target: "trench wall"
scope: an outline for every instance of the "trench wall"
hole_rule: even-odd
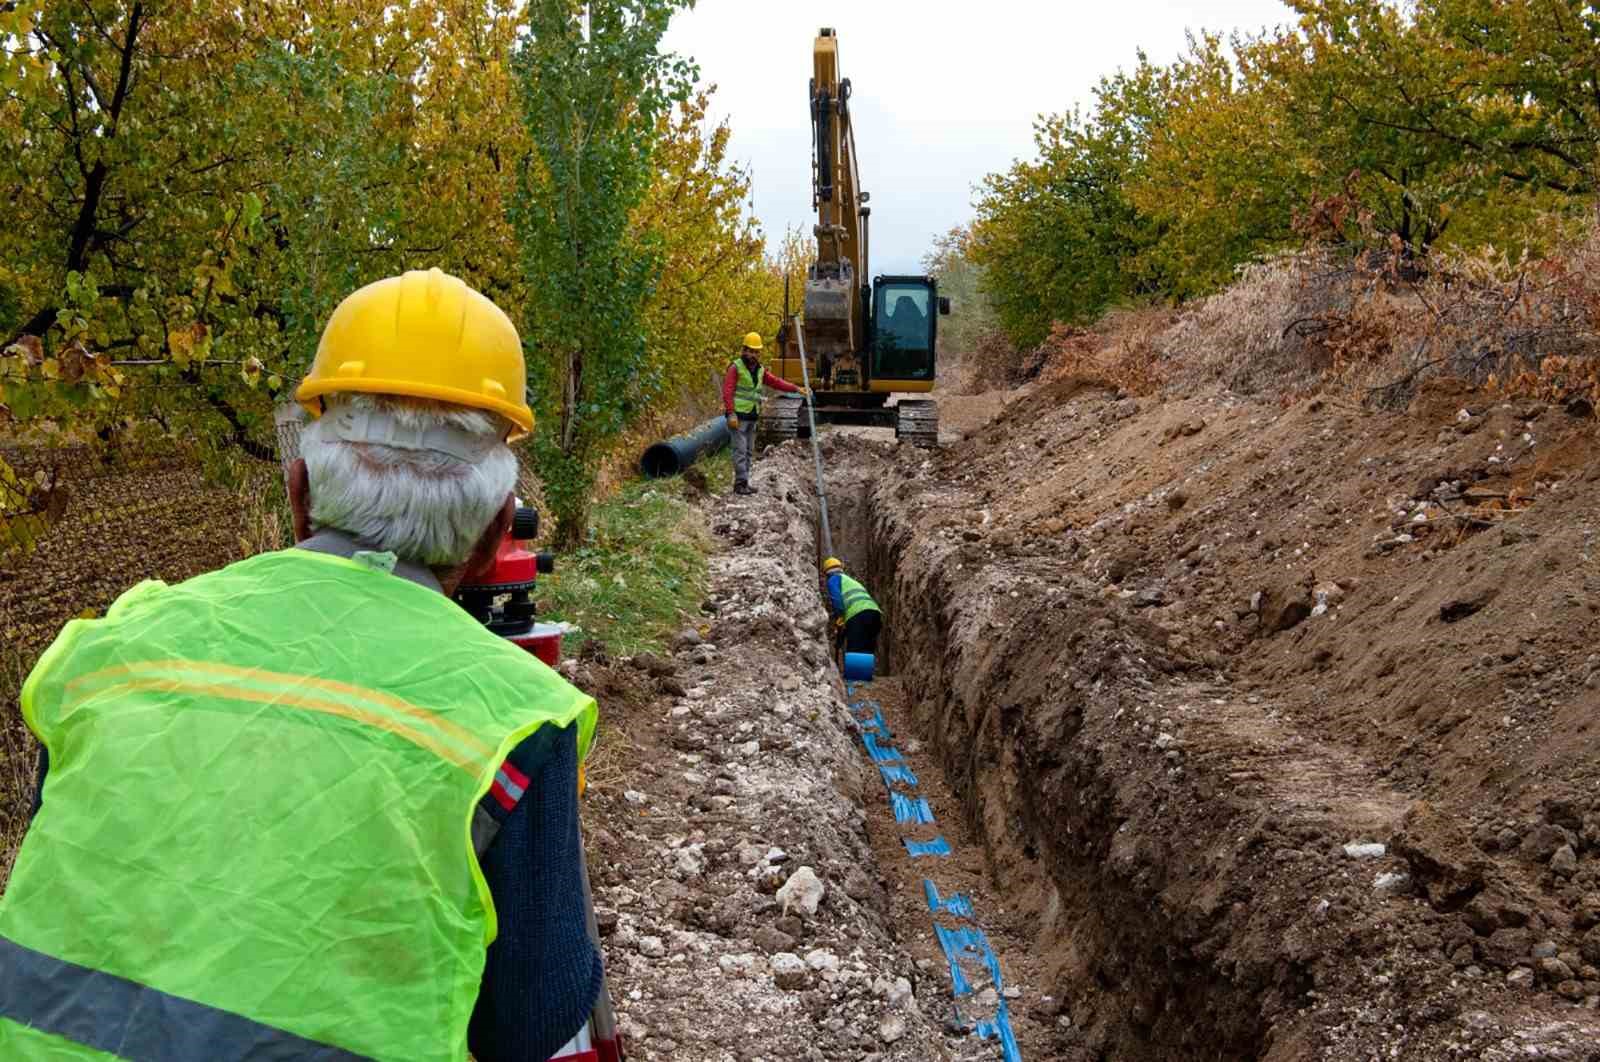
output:
[[[1156,634],[1105,604],[1059,560],[1045,557],[999,566],[960,534],[949,534],[909,499],[936,488],[903,477],[892,464],[852,459],[844,447],[828,461],[835,550],[863,578],[886,611],[879,670],[902,679],[921,738],[932,747],[973,831],[984,843],[992,878],[1012,903],[1032,911],[1040,928],[1036,942],[1086,1055],[1131,1059],[1270,1058],[1273,1019],[1296,1007],[1310,987],[1310,974],[1269,920],[1251,915],[1254,847],[1229,851],[1221,839],[1245,815],[1221,794],[1204,823],[1189,816],[1176,834],[1161,824],[1178,794],[1164,777],[1170,762],[1149,753],[1150,737],[1130,717],[1177,668],[1156,647]]]

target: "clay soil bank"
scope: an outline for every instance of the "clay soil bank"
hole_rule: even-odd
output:
[[[1406,413],[1382,414],[1326,398],[1283,409],[1220,394],[1165,401],[1129,398],[1087,380],[1068,380],[1009,399],[997,418],[931,454],[843,431],[824,435],[837,547],[887,607],[886,665],[904,692],[901,732],[922,742],[983,854],[991,894],[1025,925],[1031,1005],[1037,1056],[1070,1059],[1600,1059],[1600,596],[1594,537],[1600,529],[1600,469],[1593,421],[1535,403],[1499,404],[1448,386],[1433,386]],[[769,470],[803,483],[810,456],[791,443],[768,455]]]

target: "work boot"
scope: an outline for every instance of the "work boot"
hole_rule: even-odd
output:
[[[734,486],[734,493],[741,495],[753,495],[757,493],[756,490],[747,483],[739,483]]]

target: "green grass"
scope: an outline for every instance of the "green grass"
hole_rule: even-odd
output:
[[[704,599],[709,541],[700,512],[686,500],[692,488],[681,478],[654,481],[631,480],[593,510],[590,540],[582,548],[558,555],[555,573],[540,579],[537,595],[541,620],[573,623],[579,628],[564,639],[564,653],[575,653],[590,639],[598,640],[610,655],[662,650],[679,630],[700,618],[699,605]],[[726,452],[695,465],[713,492],[725,491],[732,483],[731,460]]]

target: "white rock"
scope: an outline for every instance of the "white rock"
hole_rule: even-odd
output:
[[[903,977],[898,977],[885,993],[888,1002],[891,1007],[904,1007],[913,999],[913,989],[909,980]]]
[[[664,956],[666,952],[665,945],[659,936],[645,936],[638,939],[637,949],[640,954],[648,958],[658,958]]]
[[[749,758],[753,758],[759,754],[760,750],[760,744],[758,740],[750,740],[737,746],[737,750],[742,757]]]
[[[643,805],[648,801],[648,797],[643,793],[636,790],[628,790],[623,793],[625,801],[635,805]]]
[[[813,970],[819,972],[829,971],[836,972],[840,969],[840,961],[837,956],[823,949],[814,949],[806,954],[804,958],[807,965]]]
[[[793,909],[808,917],[815,915],[825,892],[824,885],[810,866],[800,866],[777,891],[776,898],[787,916]]]
[[[1348,857],[1358,859],[1373,859],[1385,857],[1386,852],[1386,846],[1380,843],[1367,843],[1351,842],[1343,846],[1344,854]]]
[[[765,858],[767,862],[775,865],[785,862],[789,858],[787,853],[781,848],[773,846],[765,853]]]
[[[1175,744],[1176,740],[1174,736],[1168,733],[1163,732],[1158,734],[1154,743],[1157,748],[1163,750],[1170,748]]]
[[[890,1014],[880,1022],[878,1030],[880,1038],[886,1043],[894,1043],[903,1037],[906,1032],[906,1023],[898,1014]]]
[[[720,967],[724,975],[738,977],[749,977],[759,965],[760,961],[756,955],[747,953],[722,955],[718,961]]]
[[[675,856],[675,865],[677,870],[687,877],[697,877],[705,871],[706,862],[703,852],[703,845],[695,844],[678,849]]]
[[[1379,874],[1375,877],[1373,886],[1375,890],[1381,893],[1395,893],[1404,891],[1410,885],[1410,878],[1408,874],[1401,872],[1385,872]]]
[[[777,987],[784,989],[802,988],[808,983],[809,977],[806,965],[798,956],[787,952],[779,952],[770,957],[769,962]]]
[[[742,866],[753,867],[764,859],[765,850],[762,845],[751,843],[741,844],[738,850],[738,857]]]

